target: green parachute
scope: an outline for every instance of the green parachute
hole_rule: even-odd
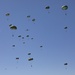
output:
[[[63,5],[61,8],[63,9],[61,10],[67,10],[68,8],[68,6],[67,5]]]
[[[10,29],[15,30],[17,29],[17,27],[13,25],[11,25],[10,27],[9,25]]]

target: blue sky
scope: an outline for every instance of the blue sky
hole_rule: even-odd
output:
[[[3,75],[36,75],[74,75],[75,73],[75,34],[75,1],[73,0],[0,0],[0,74]],[[11,30],[9,26],[11,24],[17,26],[17,30]],[[61,9],[62,5],[66,5],[68,6],[68,10],[63,10]],[[35,60],[31,61],[28,61],[28,57],[29,59],[31,57]],[[48,10],[45,9],[46,6],[50,6],[50,9]],[[10,12],[10,16],[6,16],[5,14]],[[64,66],[65,61],[66,63],[67,61],[68,65]],[[28,54],[30,51],[32,55],[28,56]],[[16,57],[19,57],[19,60],[16,60]],[[66,29],[64,29],[65,26],[69,27]],[[30,15],[30,18],[27,18],[28,15]],[[32,19],[35,19],[35,22],[32,21]],[[27,28],[30,31],[26,31]],[[15,45],[15,47],[12,47],[12,45]],[[23,37],[18,37],[20,35]],[[28,35],[29,35],[29,37],[25,37]],[[43,46],[41,49],[40,46]],[[14,37],[11,36],[14,35]],[[21,38],[24,37],[24,39]],[[25,42],[25,44],[22,43]],[[64,14],[66,13],[67,15]],[[31,66],[32,64],[32,68]],[[31,39],[32,38],[34,39]]]

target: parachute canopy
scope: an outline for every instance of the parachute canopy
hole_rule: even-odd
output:
[[[25,42],[22,43],[25,44]]]
[[[63,28],[65,29],[69,28],[67,27],[67,26]]]
[[[35,18],[31,20],[34,22],[35,20]]]
[[[45,9],[50,9],[50,6],[46,6]]]
[[[18,58],[20,57],[16,57],[16,60],[20,59]]]
[[[64,65],[68,65],[68,63],[64,63]]]
[[[11,45],[14,47],[15,47],[15,45]]]
[[[32,38],[31,38],[32,40],[34,39]]]
[[[10,14],[11,13],[6,13],[6,16],[9,16]]]
[[[24,39],[24,37],[21,38]]]
[[[8,26],[11,27],[13,25],[11,24]]]
[[[25,36],[28,37],[29,37],[29,35]]]
[[[63,5],[61,8],[63,9],[61,10],[67,10],[68,8],[68,6],[67,5]]]
[[[44,46],[39,46],[42,47]]]
[[[13,37],[14,37],[13,33],[12,36]]]
[[[27,28],[26,31],[29,31]]]
[[[13,25],[13,27],[11,24],[10,29],[15,30],[17,29],[17,27]]]
[[[27,18],[30,18],[30,15],[28,15]]]
[[[17,36],[20,37],[21,37],[21,35]]]
[[[34,58],[29,58],[28,61],[32,61],[33,59]]]
[[[28,53],[28,55],[31,55],[31,53]]]

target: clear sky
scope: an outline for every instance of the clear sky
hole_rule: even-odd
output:
[[[75,75],[75,1],[73,0],[0,0],[0,75]],[[9,25],[11,24],[17,26],[17,29],[15,30],[10,29]],[[63,10],[60,8],[64,5],[65,5],[69,6],[67,10]],[[45,9],[46,6],[50,6],[50,9]],[[29,58],[33,58],[33,60],[32,61],[28,61]],[[6,13],[10,13],[10,15],[6,17]],[[67,26],[69,28],[65,29],[63,28]],[[27,55],[30,51],[31,55]],[[64,65],[64,63],[68,63],[68,65]],[[28,15],[30,15],[30,18],[27,18]],[[33,23],[32,19],[36,19],[35,20]],[[16,60],[17,56],[19,59]],[[21,37],[17,37],[20,35],[21,35]],[[29,35],[29,37],[25,37],[28,35]],[[11,46],[14,45],[15,45],[15,47]],[[28,32],[27,30],[28,28]],[[23,38],[24,36],[24,40]],[[12,36],[13,35],[15,36]],[[32,38],[34,39],[31,39]],[[41,46],[43,47],[40,47]]]

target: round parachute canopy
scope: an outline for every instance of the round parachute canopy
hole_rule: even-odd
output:
[[[25,42],[22,43],[25,44]]]
[[[20,37],[21,37],[21,35],[17,36]]]
[[[24,37],[21,38],[24,39]]]
[[[39,46],[42,47],[44,46]]]
[[[16,57],[16,60],[19,60],[19,57]]]
[[[15,30],[18,28],[15,26],[10,26],[10,29]]]
[[[34,39],[32,38],[31,38],[32,40]]]
[[[63,9],[61,10],[67,10],[68,8],[68,6],[67,5],[63,5],[61,8]]]
[[[46,6],[45,9],[50,9],[50,6]]]
[[[29,31],[29,29],[26,29],[26,31]]]
[[[64,65],[68,65],[68,63],[64,63]]]
[[[15,47],[15,45],[12,45],[12,47]]]
[[[10,13],[6,13],[6,16],[10,16]]]
[[[32,19],[33,23],[35,20],[36,19]]]
[[[12,36],[13,37],[14,37],[13,33]]]
[[[8,26],[11,27],[13,25],[11,24]]]
[[[27,18],[30,18],[30,15],[28,15]]]
[[[31,55],[31,53],[28,53],[28,55]]]
[[[28,37],[29,37],[29,35],[25,36]]]
[[[28,61],[32,61],[33,59],[34,58],[29,58]]]
[[[67,26],[63,28],[65,29],[69,28],[67,27]]]

